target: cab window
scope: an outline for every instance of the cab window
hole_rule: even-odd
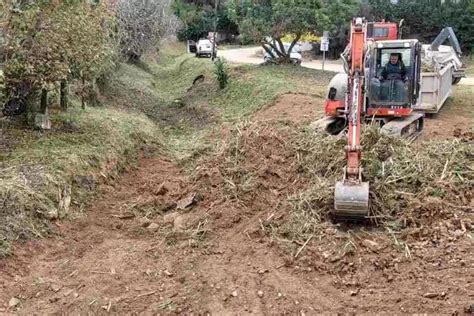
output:
[[[373,37],[376,38],[387,38],[389,34],[389,29],[385,27],[375,27],[373,31]]]

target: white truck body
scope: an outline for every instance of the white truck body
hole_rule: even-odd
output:
[[[422,71],[421,76],[421,81],[420,94],[417,105],[413,109],[427,113],[438,113],[445,103],[447,99],[452,93],[453,74],[461,69],[462,63],[451,46],[440,45],[438,52],[430,50],[430,45],[423,45],[423,63],[428,71]]]

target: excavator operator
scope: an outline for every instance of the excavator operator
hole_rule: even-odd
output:
[[[389,60],[385,66],[384,66],[381,74],[382,80],[401,80],[405,81],[406,79],[406,68],[398,53],[392,53]]]
[[[405,65],[402,60],[400,53],[391,53],[389,60],[383,68],[379,78],[381,82],[380,87],[379,98],[383,101],[402,102],[406,101],[407,93],[405,85],[407,84],[407,71]]]

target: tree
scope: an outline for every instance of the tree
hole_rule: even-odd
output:
[[[122,54],[132,61],[138,61],[144,53],[156,47],[160,39],[165,36],[175,33],[180,25],[179,21],[173,13],[171,8],[172,0],[119,0],[117,8],[120,42],[120,49]]]
[[[217,20],[216,28],[218,32],[237,33],[238,31],[237,25],[229,18],[227,9],[222,5],[220,0],[216,3],[212,3],[205,1],[202,3],[189,3],[189,1],[181,0],[176,0],[173,5],[175,14],[182,21],[183,26],[178,33],[178,39],[183,40],[194,40],[196,41],[205,36],[210,32],[214,30],[214,24]],[[215,5],[217,5],[217,13],[216,10]]]
[[[280,63],[286,63],[290,62],[290,55],[293,48],[303,34],[309,32],[321,33],[324,27],[329,21],[328,17],[323,10],[321,1],[316,0],[235,0],[228,4],[229,15],[239,26],[241,34],[261,44],[265,51],[273,57]],[[281,37],[288,33],[296,35],[286,51]]]
[[[474,2],[471,0],[447,0],[443,1],[439,0],[400,0],[397,4],[393,4],[386,0],[367,0],[376,21],[383,19],[399,22],[403,18],[405,22],[404,37],[413,37],[427,43],[434,39],[444,26],[452,26],[454,29],[463,49],[469,51],[474,50]]]
[[[350,21],[357,13],[360,4],[355,0],[323,0],[323,9],[324,15],[328,17],[327,24],[324,26],[325,30],[329,31],[331,39],[331,50],[334,54],[333,58],[337,58],[339,54],[343,51],[348,42],[348,35],[350,28]]]
[[[47,95],[49,90],[54,89],[57,83],[61,82],[62,104],[67,105],[66,91],[68,81],[86,76],[88,80],[93,80],[102,74],[109,64],[112,52],[108,27],[110,16],[105,7],[98,5],[92,6],[80,0],[70,1],[31,1],[18,4],[15,0],[10,3],[16,3],[9,16],[7,31],[9,41],[5,66],[5,80],[9,99],[18,99],[25,103],[28,111],[46,113],[47,107]],[[38,109],[37,100],[41,94],[41,102]]]

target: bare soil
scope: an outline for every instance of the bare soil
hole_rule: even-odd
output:
[[[249,185],[236,187],[232,177],[222,173],[232,166],[233,160],[223,161],[218,154],[213,161],[202,162],[193,175],[185,174],[173,161],[163,157],[141,158],[138,167],[131,169],[118,181],[102,185],[100,197],[87,208],[80,218],[57,222],[55,237],[17,245],[13,256],[0,262],[0,312],[18,312],[22,314],[118,313],[251,314],[314,314],[323,312],[392,313],[425,313],[463,314],[474,301],[474,265],[472,235],[465,233],[445,238],[443,234],[424,235],[421,231],[413,232],[409,252],[388,237],[385,231],[358,225],[328,226],[326,232],[306,245],[304,240],[294,242],[299,253],[288,251],[281,240],[271,233],[272,226],[286,220],[290,209],[287,200],[288,196],[309,185],[294,163],[294,153],[289,151],[283,135],[266,130],[258,134],[245,135],[243,162],[234,171]],[[255,119],[289,120],[303,124],[311,120],[315,105],[312,97],[303,95],[286,95],[256,115]],[[352,253],[341,257],[326,249],[337,248],[339,236],[352,230],[356,247]],[[14,297],[21,301],[9,308],[9,301]],[[283,110],[283,104],[293,104],[292,111]]]
[[[439,139],[446,139],[455,137],[472,135],[470,137],[472,141],[473,118],[472,120],[473,111],[463,103],[459,104],[455,103],[451,100],[448,100],[438,114],[430,115],[425,119],[425,126],[421,138],[422,140]]]
[[[257,121],[289,121],[295,123],[308,123],[315,120],[320,115],[323,108],[323,100],[320,96],[293,93],[290,93],[282,95],[273,102],[257,113],[253,118]]]

